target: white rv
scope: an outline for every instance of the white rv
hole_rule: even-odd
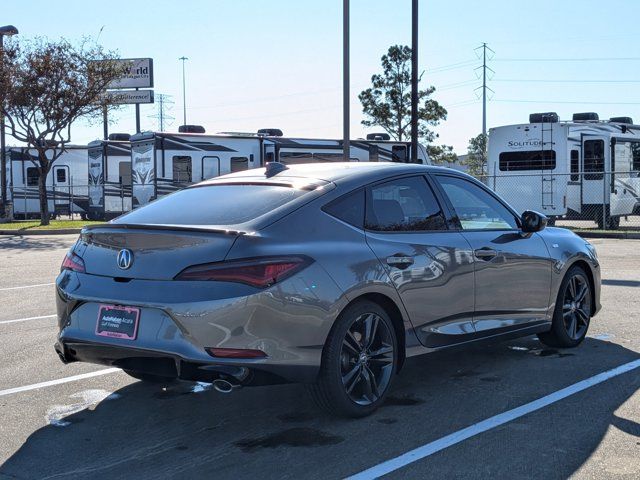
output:
[[[110,219],[131,210],[131,147],[128,134],[110,134],[108,140],[99,140],[89,143],[88,150],[88,192],[89,202],[87,214],[89,219],[94,220]]]
[[[162,133],[146,132],[131,136],[132,196],[133,209],[193,183],[224,174],[263,166],[267,162],[298,163],[342,161],[342,140],[284,138],[279,130],[264,129],[255,134],[232,133],[205,135],[202,127],[193,126],[179,133]],[[409,162],[410,143],[389,141],[387,136],[377,134],[373,140],[352,140],[350,153],[351,161],[386,161]],[[425,148],[420,145],[418,163],[429,163],[429,159]]]
[[[60,157],[56,159],[46,179],[49,212],[53,217],[75,213],[85,216],[88,207],[87,172],[87,146],[80,146],[68,145]],[[27,218],[38,218],[40,214],[38,181],[39,177],[38,169],[36,165],[38,154],[36,150],[20,147],[8,147],[7,153],[9,196],[13,204],[14,217],[18,219]]]
[[[560,121],[556,113],[531,114],[529,123],[503,126],[490,129],[487,168],[487,184],[519,211],[530,209],[539,211],[554,220],[558,218],[589,220],[594,221],[602,228],[617,229],[621,216],[640,213],[640,126],[634,125],[629,117],[618,117],[605,121],[600,121],[595,113],[574,114],[572,121]]]

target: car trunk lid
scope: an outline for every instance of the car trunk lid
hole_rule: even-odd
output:
[[[180,272],[191,265],[223,261],[238,236],[245,232],[198,227],[145,225],[107,224],[84,229],[74,251],[84,260],[86,274],[107,276],[125,279],[171,280]],[[124,250],[128,250],[130,261],[128,265],[117,257]]]

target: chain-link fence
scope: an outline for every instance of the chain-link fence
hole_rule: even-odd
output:
[[[125,186],[117,184],[101,186],[89,185],[47,185],[46,190],[49,214],[53,218],[101,220],[109,219],[131,210],[131,186]],[[19,186],[11,185],[8,189],[14,220],[40,219],[40,194],[38,186]]]
[[[550,223],[573,229],[640,230],[640,171],[614,172],[595,171],[560,174],[543,171],[534,173],[526,173],[510,172],[499,175],[490,175],[477,177],[485,184],[512,205],[517,211],[534,210],[542,213],[550,217]]]

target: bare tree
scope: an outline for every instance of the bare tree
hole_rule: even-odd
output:
[[[83,116],[91,119],[99,116],[105,108],[114,108],[106,104],[105,90],[110,83],[124,73],[124,64],[115,61],[116,53],[107,51],[87,38],[75,46],[64,39],[52,42],[42,39],[36,39],[25,43],[12,42],[6,46],[4,60],[0,66],[0,87],[4,92],[4,112],[10,134],[17,140],[36,150],[38,154],[37,160],[33,160],[39,175],[38,183],[40,204],[41,225],[48,225],[50,216],[47,202],[46,178],[54,163],[65,150],[65,146],[71,141],[71,125]]]

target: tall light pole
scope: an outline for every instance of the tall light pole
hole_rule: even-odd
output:
[[[349,0],[343,0],[343,161],[347,162],[350,161],[350,106],[349,102],[350,94],[350,78],[349,71],[350,67],[349,52]]]
[[[412,63],[411,80],[411,147],[410,162],[417,162],[418,156],[418,103],[419,99],[418,92],[418,9],[418,0],[412,0],[412,54],[411,59]]]
[[[5,217],[8,211],[7,202],[7,174],[5,148],[5,135],[4,108],[4,94],[0,98],[0,178],[0,184],[2,207],[2,211],[0,211],[0,216]],[[19,33],[17,28],[11,25],[8,25],[0,27],[0,65],[3,62],[4,50],[3,42],[4,36],[11,36]]]
[[[185,63],[187,59],[188,61],[188,57],[183,56],[178,59],[182,61],[182,70],[183,92],[183,125],[187,125],[186,112],[186,93],[185,72]]]

